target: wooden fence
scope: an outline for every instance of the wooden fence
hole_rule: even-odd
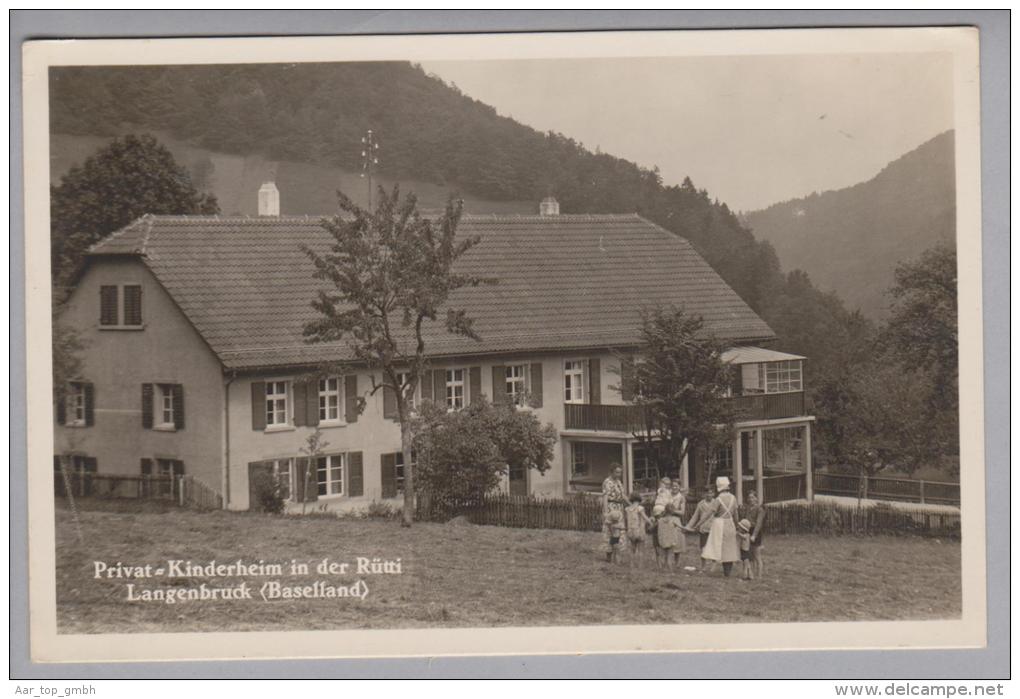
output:
[[[861,497],[869,499],[956,505],[960,505],[960,491],[959,484],[955,483],[881,477],[862,477],[857,475],[821,472],[816,471],[813,475],[815,493],[852,497]]]
[[[222,508],[222,496],[217,491],[193,476],[133,475],[105,474],[68,470],[67,476],[73,495],[77,497],[148,499],[169,501],[180,506],[206,510]],[[57,471],[54,478],[56,496],[66,497],[67,486],[62,475]]]
[[[582,495],[567,499],[538,498],[533,496],[518,496],[502,494],[493,494],[480,499],[453,501],[449,500],[441,501],[425,496],[418,498],[417,517],[425,521],[447,521],[453,517],[462,516],[472,523],[498,526],[586,531],[600,531],[602,524],[602,511],[601,498]]]

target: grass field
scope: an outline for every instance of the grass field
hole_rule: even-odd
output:
[[[408,530],[391,521],[293,517],[217,512],[199,513],[168,507],[110,505],[82,502],[81,524],[84,543],[79,543],[70,511],[57,501],[57,608],[60,633],[433,627],[920,619],[957,618],[961,611],[959,543],[920,538],[771,536],[766,541],[766,579],[749,583],[715,573],[636,571],[602,562],[597,533],[513,529],[462,524],[419,524]],[[127,601],[126,580],[94,579],[94,560],[130,565],[163,564],[166,559],[189,559],[195,563],[246,561],[288,562],[293,559],[313,563],[309,578],[280,578],[285,585],[323,581],[351,584],[358,576],[335,578],[314,574],[314,563],[324,558],[347,562],[358,556],[402,559],[403,574],[365,576],[369,591],[366,599],[187,601],[174,604]],[[171,580],[139,580],[137,589],[167,586]],[[689,544],[684,563],[697,566],[696,546]],[[240,583],[241,579],[204,579],[214,587]],[[180,587],[197,586],[203,578],[174,579]],[[256,590],[268,578],[247,578]]]

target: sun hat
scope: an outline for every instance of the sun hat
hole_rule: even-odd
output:
[[[719,476],[716,480],[716,488],[720,490],[728,490],[730,486],[730,481],[728,477],[724,476]]]
[[[751,525],[749,520],[745,518],[739,521],[738,525],[742,530],[747,531],[749,530]]]

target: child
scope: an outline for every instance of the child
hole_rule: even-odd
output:
[[[619,554],[623,546],[623,537],[625,533],[626,526],[623,512],[619,510],[612,510],[607,514],[610,534],[610,550],[609,561],[612,563],[619,563]]]
[[[671,502],[658,522],[657,539],[659,550],[666,568],[672,572],[675,568],[681,553],[685,548],[685,543],[682,531],[682,524],[680,508],[676,502]]]
[[[715,492],[710,485],[703,489],[702,498],[698,503],[694,513],[685,527],[686,531],[699,534],[699,544],[698,548],[699,554],[704,548],[707,541],[712,522],[712,507],[714,503]],[[700,569],[704,571],[707,559],[700,557]]]
[[[672,499],[671,484],[671,479],[667,477],[663,477],[660,481],[659,485],[653,506],[652,515],[653,518],[661,517]]]
[[[751,524],[749,520],[745,518],[740,520],[736,528],[736,532],[739,544],[740,552],[740,556],[743,566],[743,580],[754,580],[751,551]]]
[[[631,568],[641,567],[640,557],[646,537],[646,533],[653,523],[646,513],[640,497],[636,492],[630,495],[630,504],[625,510],[626,530],[627,540],[629,545],[630,563]]]

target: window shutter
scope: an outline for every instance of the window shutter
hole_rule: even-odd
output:
[[[143,383],[142,388],[141,407],[143,428],[148,429],[152,429],[153,425],[153,413],[154,391],[153,383]]]
[[[259,499],[258,486],[261,481],[267,484],[272,483],[272,465],[268,462],[249,462],[248,467],[249,501],[249,511],[263,511],[262,504]]]
[[[590,358],[588,361],[588,366],[589,404],[601,404],[601,370],[599,358]]]
[[[56,420],[59,425],[65,425],[66,421],[67,403],[69,396],[70,387],[67,387],[62,395],[58,396],[55,407]]]
[[[105,285],[100,287],[100,325],[118,325],[118,287]]]
[[[85,422],[86,426],[94,426],[94,406],[95,394],[94,385],[91,383],[83,383]]]
[[[348,453],[347,457],[348,473],[348,494],[352,497],[359,497],[364,495],[363,453],[358,451]]]
[[[319,407],[318,378],[312,378],[307,381],[306,398],[307,398],[306,409],[306,419],[307,425],[313,427],[319,425]]]
[[[731,365],[729,369],[731,376],[731,392],[733,396],[738,396],[742,395],[743,389],[743,382],[742,371],[739,365]]]
[[[530,385],[529,389],[530,395],[530,405],[533,407],[542,407],[543,401],[543,366],[541,362],[531,363],[530,372]]]
[[[421,375],[419,380],[421,391],[421,396],[423,401],[434,401],[434,389],[431,371],[426,370]]]
[[[88,456],[83,457],[83,466],[85,471],[91,473],[98,473],[98,465],[96,457]]]
[[[389,419],[394,420],[398,419],[399,415],[397,408],[397,398],[394,389],[387,385],[382,388],[383,398],[383,413],[384,419]]]
[[[308,399],[307,401],[308,384],[302,380],[296,380],[292,382],[293,388],[293,422],[294,426],[304,426],[308,424],[307,417]]]
[[[359,396],[358,391],[358,379],[357,374],[347,374],[344,378],[344,388],[345,418],[346,422],[351,423],[358,421],[358,400]]]
[[[396,487],[396,453],[381,454],[381,494],[382,498],[393,498],[397,496]]]
[[[496,365],[492,367],[492,400],[494,404],[501,404],[507,402],[506,381],[506,367],[502,365]]]
[[[174,476],[183,476],[185,471],[184,468],[184,462],[180,460],[172,460],[172,472]]]
[[[633,357],[622,357],[620,366],[621,376],[620,387],[622,400],[629,402],[633,400],[635,392],[635,367]]]
[[[309,459],[304,457],[299,457],[294,460],[292,498],[296,502],[304,502],[304,494],[306,482],[306,470]],[[312,487],[311,482],[308,487]]]
[[[443,407],[447,407],[447,397],[446,370],[436,368],[433,372],[434,396],[434,401],[439,405]]]
[[[251,386],[252,429],[258,431],[266,430],[266,384],[262,381],[252,381]]]
[[[175,429],[180,430],[184,428],[185,424],[184,399],[183,392],[183,384],[174,384],[172,388],[172,397],[174,421]]]
[[[146,458],[144,457],[140,459],[141,467],[141,471],[142,475],[151,476],[153,472],[153,460],[150,458]]]
[[[124,287],[124,325],[142,325],[142,312],[141,301],[142,291],[141,286],[133,285]]]
[[[468,381],[468,389],[469,399],[468,404],[476,403],[481,397],[481,366],[470,367]]]
[[[316,460],[309,458],[303,458],[298,461],[304,464],[299,470],[300,477],[302,481],[302,502],[313,502],[318,500],[318,488],[316,468]]]

